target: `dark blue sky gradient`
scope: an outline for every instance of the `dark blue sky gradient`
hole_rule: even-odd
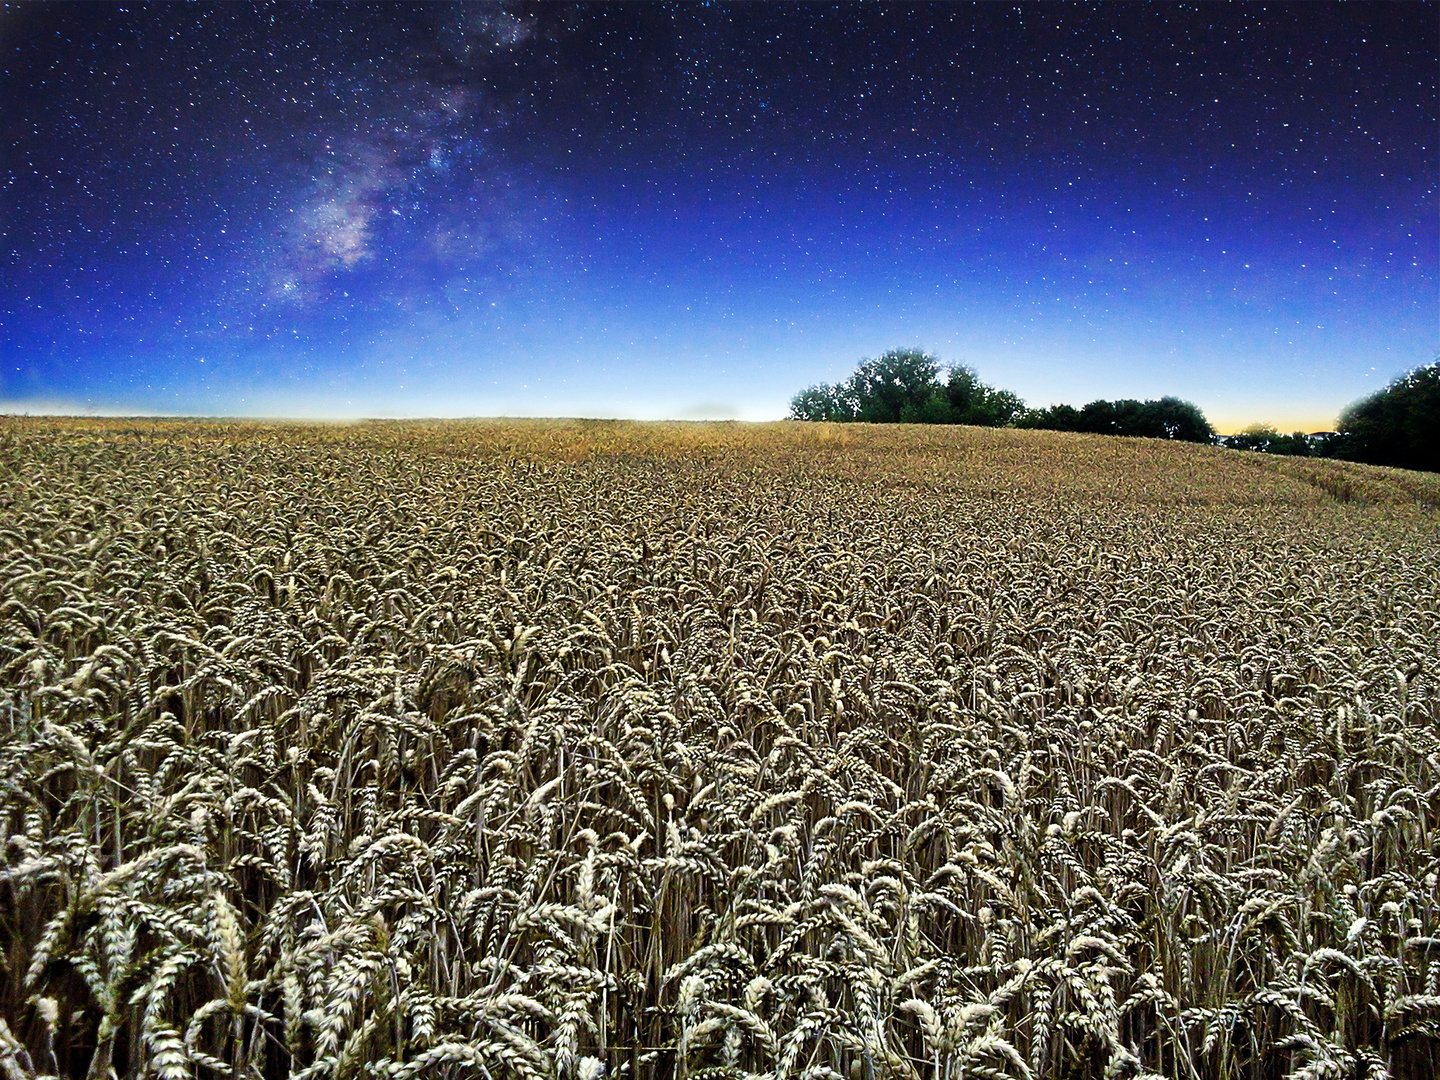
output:
[[[1037,403],[1173,393],[1197,402],[1222,429],[1259,421],[1312,428],[1440,349],[1436,168],[1436,7],[1380,5],[504,5],[318,6],[10,4],[0,8],[0,228],[0,408],[329,416],[490,414],[779,417],[799,388],[845,376],[863,356],[917,344]]]

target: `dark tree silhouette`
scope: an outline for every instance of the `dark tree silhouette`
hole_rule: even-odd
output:
[[[949,422],[994,427],[1011,425],[1025,410],[1024,402],[1011,392],[992,388],[981,382],[974,370],[964,366],[956,366],[950,369],[949,377],[942,390],[942,400],[950,416]]]
[[[1313,456],[1316,452],[1315,446],[1305,432],[1295,432],[1289,435],[1282,435],[1272,427],[1264,425],[1253,425],[1241,433],[1223,438],[1223,444],[1229,448],[1289,456]]]
[[[1043,429],[1200,442],[1211,442],[1215,434],[1199,407],[1171,396],[1156,400],[1140,401],[1132,399],[1092,401],[1079,410],[1064,404],[1041,410],[1030,410],[1017,420],[1018,426]]]
[[[1350,406],[1342,415],[1337,436],[1325,448],[1328,455],[1365,463],[1436,472],[1440,472],[1440,357],[1435,362],[1410,372],[1391,383],[1387,388]]]

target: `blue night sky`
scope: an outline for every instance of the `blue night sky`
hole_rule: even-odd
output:
[[[1338,410],[1440,352],[1436,147],[1437,8],[1431,4],[950,5],[670,4],[167,5],[18,3],[0,9],[0,410],[338,417],[496,415],[781,418],[794,394],[891,347],[919,346],[1037,404],[1173,394],[1196,402],[1222,431],[1261,421],[1313,430],[1332,426]]]

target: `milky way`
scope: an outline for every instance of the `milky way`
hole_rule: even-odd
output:
[[[1426,5],[419,5],[18,5],[0,8],[3,261],[0,266],[0,399],[6,407],[202,413],[781,415],[791,394],[892,346],[920,345],[1038,403],[1179,393],[1217,419],[1323,425],[1348,401],[1433,356],[1439,344],[1434,7]]]

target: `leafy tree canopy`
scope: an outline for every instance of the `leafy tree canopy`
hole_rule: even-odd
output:
[[[1330,455],[1360,462],[1420,470],[1440,472],[1440,357],[1429,365],[1416,369],[1394,381],[1385,389],[1350,406],[1341,416],[1339,435],[1327,449]]]
[[[981,426],[1002,426],[1012,423],[1024,410],[1024,403],[1012,393],[984,385],[973,370],[960,364],[947,369],[942,383],[940,361],[932,355],[914,348],[892,350],[876,358],[865,358],[849,379],[836,385],[820,384],[806,389],[792,399],[790,415],[792,419],[884,423],[971,424]]]

